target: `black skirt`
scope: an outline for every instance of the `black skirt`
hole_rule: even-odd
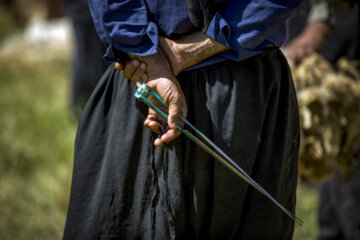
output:
[[[286,239],[292,239],[294,224],[280,209],[183,135],[164,147],[154,147],[153,142],[155,135],[142,125],[148,108],[134,98],[135,87],[110,65],[91,97],[80,121],[76,139],[74,166],[70,200],[65,230],[64,239]],[[181,73],[178,78],[185,95],[189,110],[188,119],[221,148],[262,186],[290,211],[294,211],[295,206],[299,139],[299,121],[297,100],[287,62],[279,50],[271,49],[262,54],[240,62],[229,61]]]

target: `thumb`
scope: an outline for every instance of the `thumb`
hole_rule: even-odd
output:
[[[168,105],[169,106],[168,111],[168,126],[172,129],[176,130],[176,123],[179,117],[180,112],[182,104],[181,105],[180,96],[178,90],[175,84],[169,80],[166,81],[167,84],[164,84],[164,82],[152,81],[150,81],[146,84],[152,89],[156,89],[158,93],[164,100]]]
[[[170,128],[175,130],[176,128],[176,124],[179,117],[180,111],[180,107],[177,105],[179,104],[171,103],[169,105],[168,123],[168,124]]]

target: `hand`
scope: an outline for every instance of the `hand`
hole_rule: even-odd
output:
[[[158,53],[150,56],[137,56],[129,54],[131,58],[135,59],[146,64],[146,71],[148,79],[147,83],[149,87],[158,93],[169,107],[168,111],[162,106],[163,105],[154,99],[149,99],[158,107],[168,114],[168,121],[166,121],[159,115],[153,109],[149,108],[149,113],[144,123],[144,125],[153,131],[160,134],[160,123],[164,128],[164,133],[154,141],[154,146],[160,146],[173,140],[181,134],[176,128],[176,123],[180,124],[179,117],[180,113],[185,116],[187,115],[187,107],[184,95],[178,82],[172,72],[169,64],[161,48],[158,48]]]
[[[331,28],[328,24],[320,22],[316,22],[318,23],[313,23],[307,26],[300,35],[290,42],[285,48],[286,56],[297,64],[299,63],[306,57],[318,50],[322,49],[326,43],[327,39],[331,32]]]
[[[115,69],[119,71],[123,69],[124,77],[128,79],[135,85],[139,81],[142,83],[146,82],[147,80],[146,65],[145,63],[141,63],[141,62],[135,59],[132,59],[132,60],[124,65],[124,64],[120,62],[116,62],[114,66]]]
[[[164,132],[159,138],[155,139],[154,144],[156,146],[161,146],[165,143],[168,143],[173,140],[182,133],[176,129],[176,124],[183,126],[183,122],[178,118],[180,113],[185,116],[187,115],[187,107],[185,99],[182,91],[176,79],[162,78],[157,78],[153,80],[151,80],[147,83],[149,87],[158,93],[168,105],[170,109],[166,109],[161,103],[154,99],[150,99],[154,104],[164,112],[168,113],[168,121],[164,120],[156,111],[149,107],[149,113],[144,123],[145,126],[149,128],[153,131],[159,134],[161,133],[160,128],[160,123],[163,127]]]

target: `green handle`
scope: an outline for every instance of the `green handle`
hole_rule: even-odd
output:
[[[166,120],[168,119],[168,115],[164,112],[161,110],[154,104],[143,95],[147,95],[146,94],[142,94],[142,91],[136,91],[135,93],[135,97],[140,100],[147,104],[148,106],[152,108],[157,112],[161,115],[160,116]],[[178,124],[176,124],[177,129],[182,132],[184,132],[184,129]],[[159,95],[160,99],[162,98]]]

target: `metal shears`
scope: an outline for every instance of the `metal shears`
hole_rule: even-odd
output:
[[[195,136],[187,130],[182,127],[178,124],[177,125],[178,130],[197,144],[204,150],[220,162],[250,185],[260,192],[274,203],[286,214],[294,221],[300,226],[302,227],[303,221],[297,217],[283,206],[275,199],[262,187],[254,180],[239,166],[227,155],[198,129],[193,125],[182,115],[180,115],[180,118],[198,137]],[[140,84],[138,81],[137,88],[135,95],[136,99],[140,100],[152,108],[163,118],[167,121],[168,115],[158,108],[155,104],[151,102],[148,98],[151,95],[157,99],[161,104],[168,108],[168,105],[164,101],[159,94],[152,90],[149,86],[145,84]]]

